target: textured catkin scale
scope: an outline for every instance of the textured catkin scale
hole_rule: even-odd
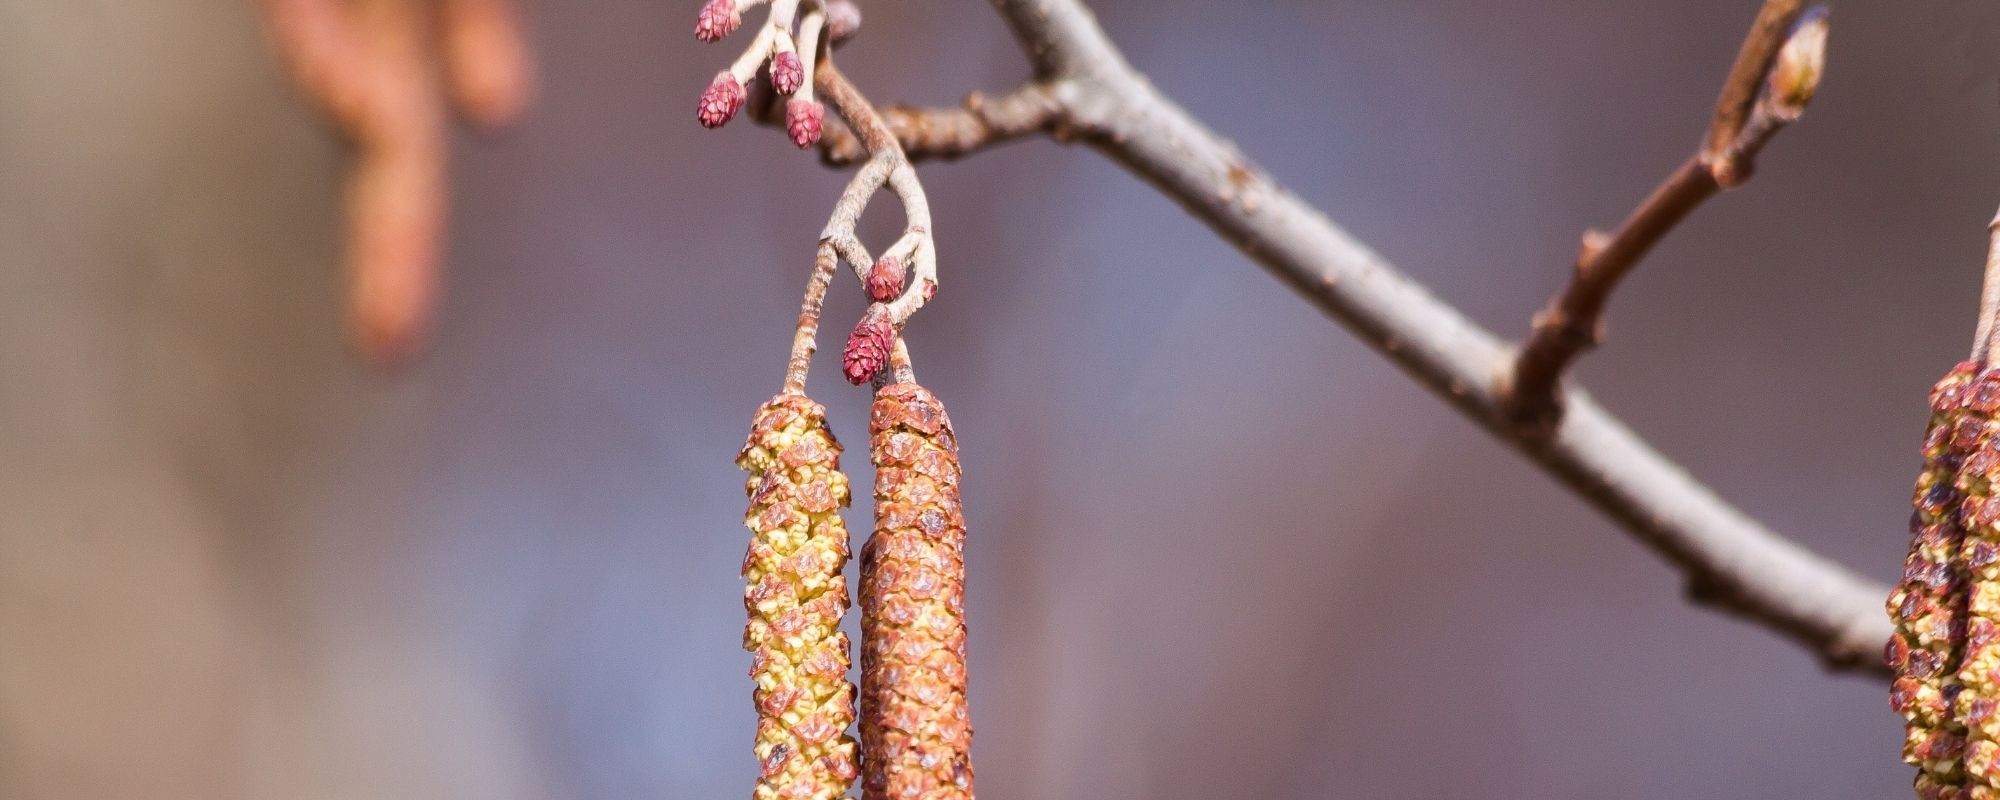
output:
[[[1996,422],[1991,418],[2000,404],[2000,371],[1989,371],[1959,393],[1963,409],[1945,446],[1950,458],[1958,459],[1954,488],[1959,496],[1958,523],[1964,534],[1954,566],[1955,577],[1970,587],[1963,591],[1957,640],[1962,650],[1955,678],[1959,691],[1946,697],[1953,703],[1947,721],[1964,729],[1963,770],[1969,798],[2000,798],[2000,718],[1995,706],[2000,705],[2000,496],[2000,441],[1995,440]]]
[[[876,467],[876,528],[862,555],[862,696],[863,800],[969,800],[974,796],[970,746],[972,733],[966,699],[966,631],[963,612],[965,530],[959,492],[960,472],[956,440],[944,408],[931,392],[915,384],[895,383],[878,390],[871,414],[871,457]]]
[[[849,602],[842,569],[849,555],[848,534],[837,511],[850,500],[849,484],[839,468],[840,447],[825,424],[825,408],[801,395],[779,395],[760,408],[737,464],[750,473],[746,486],[751,502],[744,521],[754,534],[743,564],[748,618],[743,646],[754,654],[750,674],[757,684],[753,696],[759,717],[754,750],[761,766],[753,798],[830,800],[844,796],[857,774],[856,742],[845,733],[854,719],[853,686],[848,680],[849,640],[838,628]]]

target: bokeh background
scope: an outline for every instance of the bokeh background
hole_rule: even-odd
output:
[[[245,2],[0,0],[0,798],[713,798],[748,792],[753,718],[740,635],[741,475],[730,463],[753,409],[774,391],[814,238],[844,177],[747,123],[709,133],[692,121],[693,98],[736,49],[692,42],[693,0],[532,1],[544,92],[520,128],[497,140],[457,134],[448,296],[428,359],[398,376],[357,366],[338,338],[337,145],[284,85]],[[1908,790],[1881,684],[1831,675],[1775,635],[1684,605],[1674,573],[1138,182],[1088,151],[1036,140],[923,170],[940,229],[945,290],[910,332],[921,374],[949,402],[966,450],[976,760],[982,789],[998,797],[1892,797]],[[1601,400],[1726,496],[1785,533],[1880,581],[1897,575],[1926,388],[1968,345],[1986,225],[2000,199],[2000,6],[1980,0],[1840,4],[1825,87],[1807,117],[1768,148],[1756,181],[1705,206],[1648,261],[1613,304],[1612,340],[1580,372]],[[1563,275],[1584,226],[1612,224],[1695,145],[1755,1],[1629,2],[1098,0],[1102,21],[1136,64],[1290,187],[1482,322],[1515,336]],[[1023,60],[986,4],[876,2],[841,62],[875,99],[942,102],[1020,80]],[[822,359],[813,387],[850,443],[861,442],[865,399]],[[829,340],[859,311],[858,291],[837,283]],[[866,230],[883,241],[901,222],[884,202]]]

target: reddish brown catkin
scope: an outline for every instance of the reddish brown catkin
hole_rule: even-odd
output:
[[[1961,498],[1957,520],[1964,532],[1954,577],[1971,585],[1964,594],[1960,640],[1962,653],[1956,676],[1959,691],[1953,699],[1949,720],[1964,729],[1964,782],[1971,800],[1992,800],[2000,796],[2000,717],[1995,713],[2000,703],[2000,496],[2000,446],[1993,414],[2000,405],[2000,372],[1988,371],[1960,394],[1965,408],[1948,443],[1951,453],[1962,457],[1953,486]]]
[[[751,502],[744,521],[754,534],[743,564],[749,618],[743,644],[753,655],[754,699],[759,718],[754,749],[762,769],[753,796],[757,800],[830,800],[843,797],[857,775],[856,744],[845,732],[854,719],[853,686],[848,680],[849,639],[838,627],[849,603],[842,569],[849,555],[848,534],[837,511],[850,500],[849,484],[839,468],[840,447],[825,424],[825,409],[801,394],[780,394],[758,410],[751,434],[736,463],[751,474],[746,485]]]
[[[871,414],[871,457],[876,467],[876,528],[862,555],[862,696],[863,800],[970,800],[974,795],[970,747],[972,732],[966,701],[966,633],[963,610],[965,528],[959,493],[960,471],[955,436],[942,404],[930,391],[912,383],[893,383],[878,390]]]
[[[1903,759],[1919,769],[1915,784],[1918,796],[1929,798],[1963,798],[1967,776],[1963,767],[1967,733],[1959,703],[1973,697],[1962,689],[1969,575],[1965,559],[1969,544],[1960,513],[1972,484],[1963,480],[1966,466],[1994,462],[1987,444],[1987,421],[2000,396],[2000,372],[1978,377],[1976,363],[1959,364],[1938,383],[1931,393],[1932,416],[1924,441],[1924,466],[1916,485],[1911,526],[1913,537],[1902,580],[1889,598],[1888,609],[1897,626],[1884,657],[1897,676],[1891,691],[1891,705],[1907,721]],[[1979,482],[1976,492],[1983,498],[1988,488]]]

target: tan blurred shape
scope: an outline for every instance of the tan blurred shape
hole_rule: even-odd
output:
[[[518,118],[534,94],[534,71],[520,16],[509,0],[257,0],[273,45],[299,90],[322,110],[351,148],[346,166],[346,322],[351,342],[366,358],[381,364],[403,363],[418,352],[437,303],[448,195],[445,107],[448,100],[461,118],[486,131],[500,130]]]

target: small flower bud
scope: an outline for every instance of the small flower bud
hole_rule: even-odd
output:
[[[832,0],[826,4],[826,30],[830,41],[836,43],[841,42],[858,33],[862,22],[862,16],[858,5],[850,0]]]
[[[1829,27],[1826,8],[1815,8],[1798,22],[1776,56],[1770,71],[1768,91],[1780,108],[1795,114],[1801,112],[1813,98],[1823,73]]]
[[[860,385],[872,379],[886,366],[897,334],[881,307],[877,306],[869,310],[850,335],[843,354],[843,370],[846,378],[851,384]]]
[[[725,71],[720,73],[702,94],[698,104],[697,118],[704,127],[717,128],[728,122],[741,108],[745,101],[746,91],[730,72]]]
[[[695,32],[696,39],[705,42],[714,42],[726,37],[735,31],[741,25],[741,16],[734,0],[710,0],[699,11]]]
[[[781,94],[790,95],[799,89],[805,78],[802,63],[797,53],[792,51],[784,51],[776,54],[770,62],[768,70],[773,87]]]
[[[880,303],[892,301],[901,295],[904,289],[903,267],[899,260],[893,256],[883,256],[874,263],[866,278],[865,285],[867,296],[871,301]]]
[[[808,148],[817,143],[822,134],[824,110],[820,102],[799,98],[793,98],[786,103],[786,128],[793,142],[801,149]]]

